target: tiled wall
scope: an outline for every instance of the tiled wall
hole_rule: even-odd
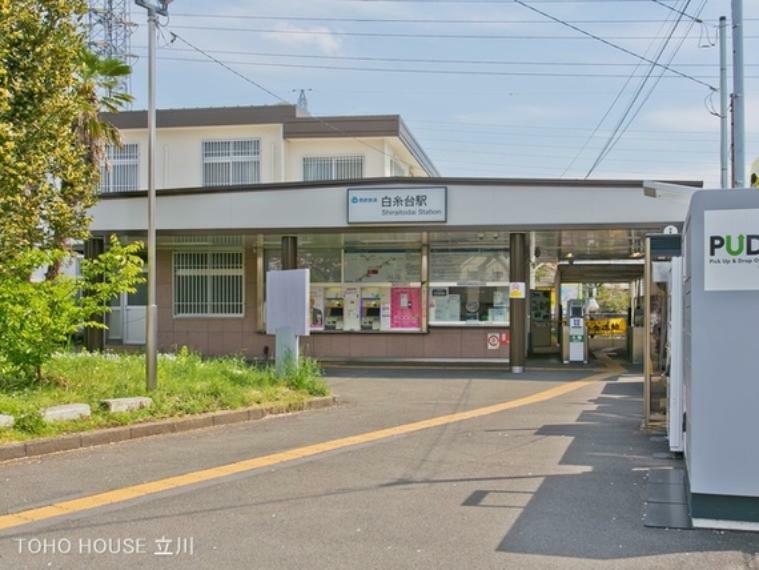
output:
[[[251,358],[262,358],[267,346],[272,356],[274,351],[274,338],[256,332],[256,260],[253,250],[246,250],[245,267],[245,316],[241,318],[173,318],[171,274],[172,253],[167,250],[159,250],[157,258],[158,274],[158,333],[159,351],[172,351],[183,345],[207,355],[238,354]],[[343,359],[360,358],[508,358],[508,344],[503,344],[496,350],[487,349],[487,332],[505,332],[504,328],[493,329],[433,328],[429,333],[316,333],[301,340],[303,354],[317,358]]]

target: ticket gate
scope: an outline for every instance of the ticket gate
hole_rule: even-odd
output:
[[[584,309],[584,301],[579,299],[568,300],[567,311],[567,324],[562,327],[562,359],[565,364],[575,362],[588,363],[588,339],[586,321],[586,317]]]

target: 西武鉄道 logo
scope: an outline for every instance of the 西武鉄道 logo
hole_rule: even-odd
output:
[[[750,256],[759,255],[759,234],[740,234],[736,235],[712,235],[709,237],[710,251],[710,258],[724,251],[731,256],[735,257],[743,255]]]

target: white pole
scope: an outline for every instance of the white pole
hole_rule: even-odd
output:
[[[156,72],[156,26],[157,14],[153,8],[147,6],[148,14],[148,49],[149,53],[148,72],[148,128],[149,132],[148,145],[148,223],[147,246],[148,282],[148,304],[146,318],[146,378],[147,390],[151,391],[157,387],[157,315],[156,292],[156,195],[155,182],[156,166],[155,162],[156,142],[155,76]]]
[[[733,51],[733,81],[734,145],[735,160],[733,178],[733,187],[742,188],[746,186],[745,134],[745,106],[744,83],[744,69],[743,4],[742,0],[732,0],[732,29]]]
[[[729,187],[729,175],[728,171],[729,155],[728,128],[728,102],[729,94],[727,88],[727,19],[723,15],[719,20],[720,71],[720,133],[721,167],[721,188],[725,189]]]

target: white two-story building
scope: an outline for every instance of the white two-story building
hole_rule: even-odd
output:
[[[321,117],[300,116],[295,105],[237,107],[158,110],[157,115],[157,156],[156,183],[158,189],[220,187],[300,181],[316,181],[401,176],[437,176],[435,168],[398,115]],[[142,110],[103,115],[122,132],[123,147],[109,149],[109,163],[102,173],[101,188],[102,193],[143,190],[147,188],[147,113]]]
[[[683,222],[687,202],[654,200],[645,196],[641,180],[587,180],[442,178],[399,116],[300,117],[295,106],[278,106],[161,110],[157,111],[157,264],[158,341],[161,351],[183,346],[208,354],[241,354],[251,358],[268,357],[274,349],[273,339],[265,334],[266,271],[283,267],[309,267],[311,278],[311,335],[301,343],[306,354],[325,359],[491,359],[522,358],[528,332],[532,349],[556,349],[560,312],[556,300],[561,282],[634,281],[642,277],[643,235]],[[103,168],[101,201],[92,209],[94,237],[116,234],[127,239],[145,239],[147,218],[147,113],[132,111],[105,116],[122,131],[124,146],[109,150],[109,162]],[[114,302],[108,334],[110,342],[144,343],[146,296],[143,288]],[[533,277],[540,264],[555,268],[539,282]],[[625,260],[625,264],[609,266],[607,260]]]

